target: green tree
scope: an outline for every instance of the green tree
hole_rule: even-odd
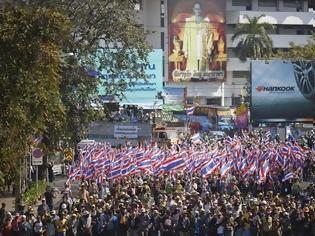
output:
[[[315,34],[313,33],[310,37],[310,39],[306,45],[298,45],[292,42],[290,44],[291,48],[288,51],[278,50],[277,51],[273,56],[273,58],[290,59],[298,60],[300,59],[311,60],[315,60]]]
[[[29,140],[32,135],[39,135],[43,137],[42,146],[47,153],[55,149],[62,137],[70,138],[70,143],[74,144],[82,138],[88,124],[99,117],[100,113],[97,87],[100,83],[104,83],[106,94],[122,98],[127,87],[133,85],[139,79],[145,80],[143,64],[147,64],[147,56],[151,49],[145,41],[147,33],[137,21],[134,9],[135,1],[131,0],[73,0],[65,1],[61,0],[43,1],[29,0],[26,5],[16,0],[14,5],[1,6],[0,13],[0,64],[1,78],[0,89],[1,99],[0,104],[1,110],[0,157],[11,161],[12,165],[21,166],[23,158],[29,150]],[[98,71],[97,76],[91,76],[91,71]],[[19,180],[19,169],[15,168]],[[5,176],[8,168],[3,170]]]
[[[255,59],[259,59],[265,57],[270,57],[272,53],[272,49],[273,43],[267,32],[269,30],[273,30],[274,26],[268,23],[260,23],[259,20],[265,15],[261,15],[258,17],[251,17],[244,15],[248,23],[242,23],[237,24],[234,35],[232,37],[232,41],[237,41],[236,51],[237,55],[240,59],[240,60],[244,61],[248,58]]]
[[[101,116],[99,106],[99,101],[97,95],[97,85],[101,84],[104,88],[106,95],[114,96],[118,99],[122,99],[128,86],[133,86],[138,80],[145,80],[145,76],[143,64],[147,64],[147,56],[151,49],[146,42],[146,37],[148,33],[144,29],[137,21],[136,13],[134,9],[136,0],[73,0],[65,1],[61,0],[43,1],[38,1],[34,0],[30,3],[36,6],[38,4],[57,9],[69,18],[73,27],[71,31],[71,41],[64,45],[64,49],[66,65],[64,68],[60,90],[62,94],[62,100],[65,107],[66,117],[66,122],[64,128],[66,132],[65,136],[70,137],[72,143],[78,142],[84,135],[87,125],[94,120]],[[90,71],[96,71],[94,78],[88,75]]]
[[[59,13],[50,9],[42,8],[35,8],[24,6],[13,6],[7,5],[0,8],[0,90],[1,97],[0,102],[1,111],[0,116],[0,156],[1,162],[6,163],[1,170],[4,175],[13,175],[12,170],[16,172],[16,184],[20,183],[21,166],[25,159],[26,154],[29,150],[29,144],[30,136],[34,134],[38,135],[42,135],[46,132],[47,124],[51,123],[55,124],[54,131],[62,127],[57,125],[62,123],[65,112],[60,96],[59,86],[60,86],[62,58],[61,57],[63,45],[68,39],[70,23],[68,19]],[[16,186],[17,194],[19,195],[20,186]]]

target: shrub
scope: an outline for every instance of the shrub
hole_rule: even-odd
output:
[[[46,191],[47,184],[48,183],[44,181],[40,181],[38,182],[38,186],[37,188],[36,183],[32,183],[28,189],[23,193],[23,197],[24,201],[27,206],[35,205],[41,197],[43,197],[44,192]]]

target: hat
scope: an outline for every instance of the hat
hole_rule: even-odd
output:
[[[56,213],[55,209],[54,211],[53,209],[51,212],[52,215],[55,215]]]
[[[67,207],[67,205],[63,203],[61,206],[62,209],[66,209]]]
[[[85,210],[83,213],[83,216],[89,215],[89,211]]]
[[[22,219],[26,219],[26,215],[22,215],[21,217]]]

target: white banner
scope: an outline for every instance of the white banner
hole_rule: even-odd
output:
[[[119,125],[115,125],[114,137],[117,138],[138,138],[138,128],[137,126]]]

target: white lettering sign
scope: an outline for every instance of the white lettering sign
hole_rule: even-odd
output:
[[[115,125],[114,137],[117,138],[138,138],[138,127],[136,126],[119,125]]]

